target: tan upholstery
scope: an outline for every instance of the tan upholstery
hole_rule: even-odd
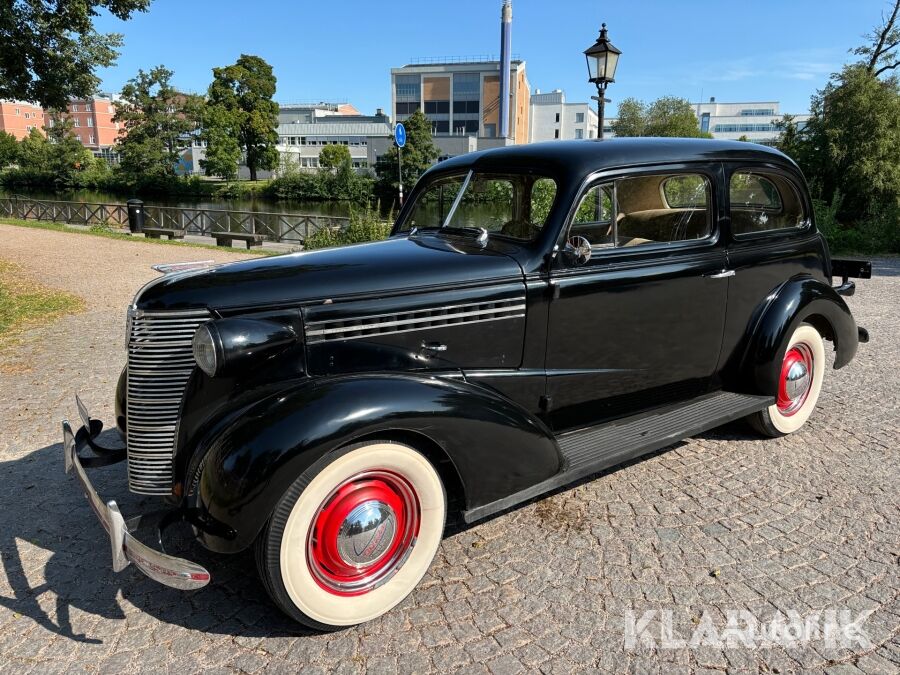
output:
[[[655,209],[639,211],[625,215],[618,223],[618,237],[626,239],[641,239],[659,242],[679,241],[703,238],[709,234],[708,214],[706,209],[685,209]]]

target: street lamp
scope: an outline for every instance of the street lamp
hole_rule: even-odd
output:
[[[598,101],[598,138],[603,139],[604,110],[605,103],[609,102],[605,97],[605,91],[608,84],[614,82],[615,73],[621,51],[614,46],[608,39],[606,24],[602,23],[600,34],[595,43],[584,52],[589,72],[589,81],[597,86],[598,96],[592,98]]]

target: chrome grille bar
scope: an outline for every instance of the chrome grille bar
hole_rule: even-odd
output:
[[[195,365],[191,347],[191,340],[197,328],[210,319],[207,311],[173,311],[159,312],[132,310],[129,325],[128,348],[127,418],[128,476],[131,492],[149,495],[167,495],[171,491],[173,452],[179,413],[185,387]]]
[[[338,320],[312,321],[307,324],[305,334],[309,343],[337,340],[344,340],[430,329],[439,327],[525,317],[526,307],[525,296],[503,300],[471,303],[388,314],[370,315]]]

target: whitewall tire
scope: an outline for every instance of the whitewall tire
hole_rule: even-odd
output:
[[[409,446],[389,441],[373,441],[343,448],[327,464],[318,463],[301,475],[284,495],[257,541],[257,564],[262,578],[275,603],[292,618],[310,627],[325,631],[373,620],[396,606],[414,589],[428,569],[442,539],[447,509],[445,491],[437,471],[425,456]]]
[[[764,435],[773,436],[782,436],[798,430],[809,418],[815,407],[821,391],[826,363],[823,338],[813,326],[802,323],[792,334],[779,369],[778,381],[779,386],[775,404],[749,418],[751,424]]]

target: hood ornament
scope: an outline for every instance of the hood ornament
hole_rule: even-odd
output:
[[[181,272],[204,269],[215,265],[215,261],[210,260],[204,261],[194,261],[170,263],[159,264],[151,266],[152,269],[165,275]]]

